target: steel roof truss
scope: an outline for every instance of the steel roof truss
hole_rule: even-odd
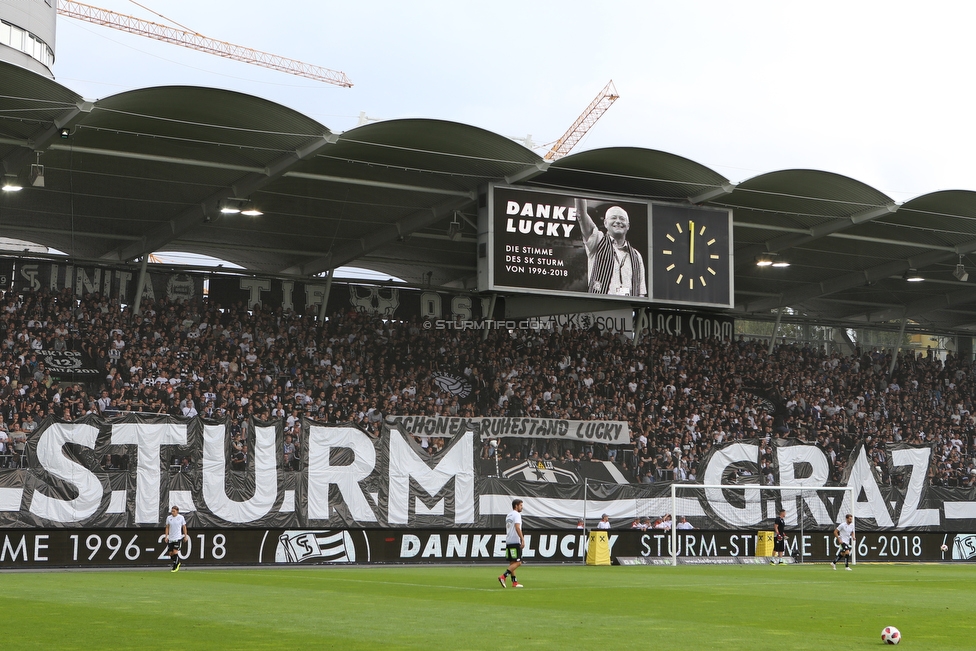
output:
[[[49,148],[64,128],[71,129],[86,116],[90,113],[94,105],[92,102],[84,101],[63,113],[55,119],[53,123],[45,127],[27,141],[20,143],[21,148],[9,155],[0,162],[4,173],[15,174],[26,164],[31,162],[32,154]]]
[[[149,233],[140,241],[106,252],[101,258],[124,260],[132,260],[152,252],[183,236],[189,231],[205,222],[210,214],[215,214],[219,201],[233,197],[246,197],[282,176],[290,169],[301,161],[318,153],[321,149],[337,142],[339,136],[328,134],[318,138],[313,139],[297,150],[281,156],[262,171],[248,174],[229,187],[220,190],[211,195],[198,205],[191,207]]]
[[[855,226],[895,213],[898,209],[899,205],[894,202],[883,206],[874,207],[842,219],[837,219],[822,223],[808,229],[806,233],[794,233],[780,236],[746,248],[737,254],[736,268],[750,264],[755,256],[771,252],[781,253],[788,249],[806,244],[830,235],[836,234]]]
[[[912,268],[921,269],[976,251],[976,241],[969,241],[956,246],[952,253],[939,250],[926,252],[914,257],[885,263],[859,271],[820,282],[804,285],[792,291],[783,293],[777,298],[766,299],[744,305],[743,310],[750,312],[768,310],[783,306],[796,304],[808,300],[877,282],[892,276],[900,275]]]
[[[472,192],[470,197],[448,199],[430,208],[414,212],[393,223],[378,228],[361,238],[345,244],[314,260],[283,269],[280,273],[312,276],[350,263],[366,254],[413,232],[431,225],[444,218],[452,212],[461,208],[477,198],[476,192]]]

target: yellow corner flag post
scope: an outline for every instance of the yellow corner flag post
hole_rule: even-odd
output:
[[[586,556],[586,565],[611,565],[609,542],[609,532],[605,530],[592,530],[589,534]]]

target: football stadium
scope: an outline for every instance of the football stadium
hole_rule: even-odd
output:
[[[0,2],[0,338],[0,576],[8,619],[2,646],[11,649],[455,648],[468,649],[634,648],[666,642],[687,649],[865,648],[902,642],[918,649],[970,649],[976,574],[976,287],[967,281],[976,244],[976,191],[942,189],[899,202],[859,180],[825,171],[785,168],[736,182],[677,153],[623,146],[539,155],[511,138],[466,124],[423,118],[378,121],[340,132],[269,99],[209,86],[146,87],[88,100],[51,75],[57,12],[98,12],[78,2]],[[220,265],[167,262],[173,251],[221,261]],[[349,266],[372,272],[373,277],[336,276]]]

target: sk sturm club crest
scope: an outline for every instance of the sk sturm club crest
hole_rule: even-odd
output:
[[[299,563],[309,561],[321,563],[355,563],[357,559],[355,544],[349,531],[287,531],[280,534],[275,556],[275,563]]]

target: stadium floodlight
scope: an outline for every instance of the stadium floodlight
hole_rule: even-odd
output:
[[[245,216],[260,216],[264,213],[256,207],[253,202],[248,202],[248,204],[241,210],[241,214]]]
[[[236,198],[227,198],[220,201],[218,206],[219,210],[222,214],[239,214],[242,210],[245,200]]]
[[[231,197],[221,200],[218,205],[219,211],[223,214],[241,214],[247,216],[260,216],[264,213],[259,210],[251,200],[242,198]]]
[[[756,257],[756,265],[760,267],[786,268],[790,266],[790,262],[776,253],[766,253]]]
[[[222,200],[219,205],[219,211],[223,214],[237,214],[241,212],[241,209],[239,204],[230,200]]]
[[[675,522],[682,516],[699,521],[697,528],[710,528],[702,520],[718,520],[722,528],[748,529],[753,530],[761,523],[768,522],[771,530],[772,521],[779,509],[786,509],[788,530],[793,528],[799,533],[792,545],[797,546],[796,540],[802,540],[804,529],[816,526],[835,526],[843,520],[846,514],[856,515],[855,487],[851,486],[822,486],[739,484],[688,484],[673,482],[671,486],[671,499],[670,510]],[[672,565],[677,566],[679,555],[679,532],[677,526],[672,526],[670,536]],[[856,555],[852,550],[851,562],[856,564]],[[702,508],[706,503],[709,509]]]
[[[5,192],[15,192],[20,191],[23,187],[16,175],[4,175],[1,189]]]
[[[903,276],[903,279],[908,282],[920,282],[924,281],[924,277],[920,275],[916,268],[909,268]]]

